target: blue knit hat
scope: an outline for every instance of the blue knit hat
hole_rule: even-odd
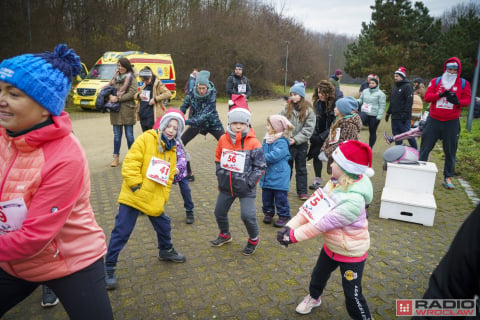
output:
[[[65,106],[65,102],[71,87],[73,77],[79,74],[82,70],[80,59],[73,49],[68,49],[66,44],[58,44],[53,52],[47,52],[36,54],[26,54],[3,60],[0,64],[0,81],[8,83],[23,91],[26,94],[55,116],[59,116]]]
[[[358,109],[358,104],[356,100],[352,97],[348,96],[349,97],[342,98],[336,101],[335,104],[337,109],[344,115],[350,115],[353,111]]]
[[[305,98],[305,90],[304,83],[302,82],[298,82],[291,87],[289,92],[292,93],[292,92],[297,94],[304,98]]]

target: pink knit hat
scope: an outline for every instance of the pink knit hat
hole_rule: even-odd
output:
[[[288,129],[293,127],[292,123],[285,117],[281,115],[272,115],[268,117],[268,120],[275,131],[276,133],[280,133],[283,132]]]

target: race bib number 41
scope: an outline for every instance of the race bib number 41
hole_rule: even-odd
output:
[[[152,159],[150,161],[149,166],[147,170],[147,178],[165,186],[167,186],[170,173],[170,163],[166,161],[160,159],[152,155]]]
[[[244,170],[246,154],[245,152],[234,151],[226,149],[223,149],[220,161],[221,167],[224,169],[235,172],[242,173],[244,172]]]
[[[312,195],[300,208],[300,211],[311,223],[316,224],[322,218],[330,211],[335,207],[335,203],[333,199],[323,192],[322,188],[318,188]]]

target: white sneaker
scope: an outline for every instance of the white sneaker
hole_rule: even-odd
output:
[[[297,306],[296,311],[297,312],[301,314],[309,314],[313,308],[317,307],[321,305],[321,298],[320,296],[317,300],[313,299],[310,295],[307,295],[299,305]]]

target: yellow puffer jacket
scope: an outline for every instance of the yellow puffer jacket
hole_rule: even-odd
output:
[[[159,130],[153,129],[145,132],[137,138],[124,159],[122,168],[123,184],[119,195],[118,202],[137,209],[145,214],[152,216],[160,216],[164,211],[164,206],[169,198],[171,186],[174,178],[176,165],[176,146],[163,152],[159,152],[159,141],[165,151],[165,144],[161,139],[161,134]],[[170,173],[167,186],[162,185],[154,181],[147,178],[147,170],[151,161],[153,156],[170,163]],[[134,192],[130,189],[140,184],[142,186]]]

